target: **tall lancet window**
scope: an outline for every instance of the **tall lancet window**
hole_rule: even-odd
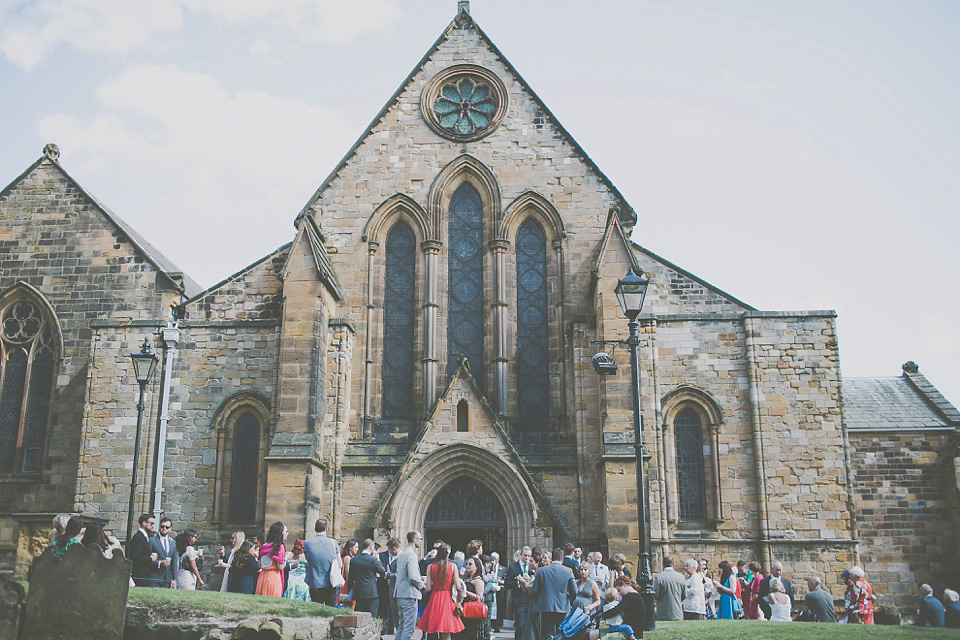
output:
[[[55,349],[58,343],[54,329],[38,303],[22,296],[0,309],[0,475],[19,473],[35,474],[41,472],[41,456],[56,367]]]
[[[387,237],[384,296],[384,319],[382,369],[382,419],[387,420],[410,421],[413,416],[415,277],[416,240],[413,232],[405,222],[398,222],[392,229]]]
[[[261,429],[258,419],[252,412],[248,412],[237,420],[235,427],[231,476],[229,510],[229,522],[247,524],[256,522],[257,494]]]
[[[693,522],[706,520],[706,499],[704,487],[704,451],[700,418],[694,410],[687,408],[679,412],[674,421],[677,468],[677,479],[680,521]]]
[[[541,430],[547,428],[550,408],[547,321],[546,254],[546,238],[541,224],[530,218],[521,226],[517,236],[517,401],[518,428],[532,430]]]
[[[483,347],[484,339],[483,263],[483,231],[482,202],[476,190],[468,184],[463,184],[455,192],[450,205],[449,230],[449,251],[448,266],[449,288],[447,339],[448,349],[448,372],[452,374],[456,370],[459,357],[466,357],[469,362],[471,373],[483,389],[485,372]]]

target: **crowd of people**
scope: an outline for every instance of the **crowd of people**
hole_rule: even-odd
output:
[[[861,624],[873,624],[876,598],[862,568],[855,566],[839,575],[845,590],[841,615],[819,576],[808,576],[806,594],[799,603],[780,562],[773,562],[766,575],[757,561],[720,562],[715,575],[704,558],[688,558],[679,572],[672,557],[663,558],[663,569],[652,580],[654,610],[649,612],[624,555],[614,554],[605,565],[601,551],[585,554],[574,543],[553,551],[525,546],[514,553],[512,562],[505,566],[496,552],[485,555],[482,540],[471,540],[462,552],[438,539],[420,560],[423,535],[409,531],[403,551],[399,540],[391,539],[383,550],[371,539],[350,539],[340,545],[327,534],[328,520],[319,518],[312,539],[298,538],[289,552],[285,546],[289,532],[284,522],[273,522],[262,543],[238,530],[231,535],[229,551],[218,545],[217,565],[224,570],[220,591],[297,599],[368,612],[383,620],[383,634],[396,634],[396,640],[411,640],[415,628],[440,640],[489,640],[491,632],[499,632],[509,609],[512,614],[515,640],[547,640],[572,609],[580,609],[594,621],[590,640],[599,638],[602,626],[631,640],[642,637],[648,614],[659,620],[736,619]],[[172,519],[144,513],[126,551],[133,565],[131,584],[189,590],[205,588],[202,572],[203,551],[197,547],[197,532],[187,528],[172,538]],[[54,555],[61,557],[71,546],[97,546],[107,558],[123,549],[96,521],[86,522],[79,516],[58,515],[49,538]],[[920,605],[914,625],[960,628],[960,595],[945,588],[942,603],[929,585],[920,586]]]

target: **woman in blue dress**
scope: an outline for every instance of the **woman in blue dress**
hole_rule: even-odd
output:
[[[736,578],[729,562],[724,561],[719,564],[719,568],[721,572],[721,581],[715,582],[716,588],[720,595],[718,618],[733,620],[735,611],[738,604],[736,596],[736,588],[734,582]]]

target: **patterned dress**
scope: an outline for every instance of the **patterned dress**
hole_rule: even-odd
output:
[[[310,597],[309,588],[305,582],[306,576],[306,560],[292,560],[290,563],[290,569],[284,597],[289,599],[305,601],[310,601]]]
[[[844,601],[845,607],[847,614],[847,622],[854,624],[874,624],[874,606],[872,588],[865,579],[861,578],[846,590]]]

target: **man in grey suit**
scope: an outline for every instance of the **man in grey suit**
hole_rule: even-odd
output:
[[[417,603],[422,597],[422,591],[425,587],[425,582],[420,574],[417,558],[417,550],[421,547],[423,539],[422,535],[416,531],[407,532],[408,545],[399,555],[396,560],[396,584],[393,596],[397,600],[398,622],[395,640],[411,640],[416,623],[417,615]]]
[[[374,541],[368,538],[364,540],[361,552],[354,557],[350,563],[347,587],[356,602],[355,612],[369,612],[374,617],[378,617],[379,609],[379,598],[377,584],[378,578],[384,576],[386,572],[380,560],[375,554]]]
[[[307,571],[306,582],[310,590],[311,600],[331,606],[336,606],[336,589],[331,586],[329,577],[332,564],[336,563],[340,567],[340,557],[338,550],[337,542],[331,538],[326,533],[328,522],[325,518],[319,518],[315,524],[316,536],[305,542],[304,547],[304,552],[307,562]]]
[[[559,624],[570,611],[571,605],[576,596],[576,590],[574,576],[572,570],[563,564],[564,554],[562,549],[556,547],[553,551],[551,564],[538,570],[532,586],[533,612],[539,617],[538,624],[537,640],[543,640],[548,636],[557,634],[556,628]]]
[[[686,583],[683,575],[674,570],[674,561],[669,555],[663,558],[663,571],[655,576],[654,583],[654,588],[656,600],[656,620],[672,621],[684,619],[682,606],[682,602],[686,596]]]
[[[159,534],[150,538],[149,545],[151,556],[156,553],[157,559],[152,577],[153,585],[165,588],[176,588],[176,576],[179,569],[179,555],[175,542],[170,536],[172,525],[171,518],[164,517],[159,520]]]

